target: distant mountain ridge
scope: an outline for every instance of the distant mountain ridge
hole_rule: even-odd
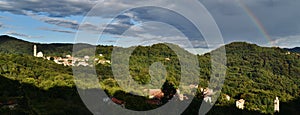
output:
[[[70,54],[72,54],[74,44],[68,43],[54,43],[48,44],[34,43],[26,41],[13,37],[7,35],[4,35],[0,36],[0,52],[3,53],[14,54],[33,55],[33,45],[37,45],[37,50],[38,52],[41,51],[45,54],[49,56],[49,55],[54,56],[64,56]],[[82,48],[90,48],[94,46],[87,44],[80,44]]]
[[[13,40],[21,42],[26,42],[28,41],[20,40],[22,39],[17,39],[17,38],[6,35],[2,35],[0,36],[1,40],[0,38],[0,43],[2,43],[8,41]],[[28,42],[28,43],[29,43],[30,42]]]
[[[33,55],[33,51],[32,53],[34,43],[38,47],[38,51],[42,51],[44,54],[49,55],[63,56],[68,54],[72,54],[74,44],[70,43],[53,43],[49,44],[35,43],[23,40],[13,37],[6,35],[0,35],[0,53],[20,54],[31,55]],[[291,52],[300,53],[300,47],[296,47],[294,48],[284,48],[284,50],[287,50]],[[88,44],[82,43],[78,43],[80,44],[82,49],[86,48],[90,48],[95,47],[95,46]],[[235,43],[246,43],[244,42],[232,42]]]
[[[297,47],[293,48],[285,48],[285,50],[289,50],[288,51],[296,53],[300,53],[300,47]]]

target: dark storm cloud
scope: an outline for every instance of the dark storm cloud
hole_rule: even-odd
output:
[[[184,17],[181,16],[181,15],[174,12],[159,8],[148,7],[144,8],[134,9],[130,11],[125,13],[127,15],[121,15],[115,18],[113,23],[109,25],[108,26],[106,32],[105,30],[106,33],[115,34],[119,35],[126,31],[129,27],[136,26],[141,26],[138,24],[141,24],[150,21],[165,23],[181,31],[187,37],[192,41],[195,40],[203,39],[202,35],[200,33],[192,23]],[[158,35],[164,37],[177,37],[177,34],[172,31],[172,33],[169,29],[165,28],[161,25],[157,24],[158,25],[146,26],[142,26],[135,30],[137,32],[129,35],[136,37],[142,33],[146,34],[150,33],[154,35]],[[151,36],[154,37],[156,36]]]

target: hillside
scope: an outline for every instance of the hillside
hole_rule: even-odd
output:
[[[261,113],[268,114],[273,113],[273,101],[277,95],[281,102],[281,113],[285,113],[294,114],[299,112],[300,79],[300,57],[296,54],[287,54],[286,50],[278,48],[268,48],[242,42],[235,42],[225,46],[227,55],[227,71],[226,78],[221,97],[218,99],[217,103],[208,114],[221,114],[230,111],[234,113],[253,114]],[[58,65],[51,61],[46,61],[42,59],[10,51],[5,52],[3,47],[10,47],[0,45],[1,49],[4,53],[0,54],[0,77],[9,82],[2,82],[0,88],[7,93],[0,93],[0,99],[5,100],[12,98],[20,97],[22,104],[18,112],[28,113],[35,112],[41,113],[47,111],[44,109],[51,109],[50,113],[61,113],[79,107],[78,111],[83,113],[87,112],[77,94],[74,86],[71,67],[66,67]],[[153,62],[159,61],[166,66],[167,75],[165,76],[169,84],[168,88],[173,89],[178,87],[182,67],[177,55],[179,53],[184,55],[182,59],[187,62],[193,56],[195,56],[175,45],[156,44],[151,46],[140,46],[135,49],[130,56],[129,67],[130,75],[140,84],[149,84],[150,78],[150,74],[148,70]],[[100,82],[104,89],[109,95],[126,101],[126,108],[136,110],[150,110],[159,106],[150,106],[142,101],[146,97],[137,97],[128,92],[133,92],[139,94],[143,93],[136,90],[132,87],[127,88],[126,91],[120,88],[114,79],[110,65],[104,65],[98,64],[96,68]],[[200,87],[207,87],[211,72],[210,61],[210,53],[198,57],[200,68]],[[198,93],[194,101],[186,111],[185,113],[190,114],[197,113],[203,97]],[[44,47],[45,52],[63,52],[71,46],[66,46],[62,45],[54,50],[51,48],[59,45],[56,44],[43,46],[41,43],[39,47]],[[13,44],[17,43],[24,45],[30,49],[32,47],[32,43],[10,38],[8,40],[2,39],[2,43]],[[112,47],[97,46],[97,53],[101,53],[110,59]],[[235,106],[235,101],[239,99],[246,99],[245,110],[238,110]],[[28,93],[26,86],[39,90],[32,90],[31,97],[24,99],[25,95],[21,89],[25,89]],[[46,104],[39,103],[39,101],[46,99],[55,101]],[[196,71],[191,70],[182,72],[191,75],[196,75]],[[160,84],[162,75],[156,74],[153,75],[160,76],[153,80]],[[193,79],[185,79],[187,83],[199,83]],[[6,86],[14,86],[10,84],[17,84],[11,90],[5,90]],[[224,94],[230,95],[231,100],[227,101],[224,96]],[[189,96],[189,92],[184,91],[186,87],[182,87],[182,92]],[[33,105],[29,105],[28,99],[34,99]],[[132,97],[139,98],[139,103],[136,102]],[[121,53],[117,55],[125,56],[126,52]],[[117,67],[124,67],[121,62]],[[0,108],[0,111],[7,111],[7,109]],[[57,111],[57,107],[65,107]],[[15,89],[20,93],[14,94]],[[72,106],[75,102],[79,106]],[[68,93],[57,93],[64,92],[66,89]],[[125,71],[119,71],[121,75]],[[156,87],[150,84],[149,87]],[[116,48],[120,50],[125,48]],[[172,49],[176,49],[176,53]],[[162,71],[157,70],[158,73]],[[65,106],[66,104],[71,106]],[[81,75],[86,76],[86,74]]]
[[[33,43],[28,43],[30,42],[24,41],[19,39],[4,35],[5,36],[0,36],[0,52],[5,53],[23,54],[25,54],[32,55]]]
[[[72,71],[70,67],[64,67],[64,66],[55,64],[54,62],[31,56],[20,55],[12,54],[1,54],[0,57],[0,113],[3,114],[65,114],[66,112],[70,114],[90,114],[81,101],[79,96],[77,93],[73,80]]]
[[[300,88],[300,57],[295,54],[287,54],[286,50],[278,48],[261,47],[254,44],[250,44],[242,42],[235,42],[225,46],[227,55],[227,70],[226,79],[222,90],[222,94],[214,108],[209,114],[218,114],[223,110],[224,114],[228,108],[235,108],[235,101],[241,99],[245,99],[245,115],[249,110],[249,114],[253,112],[264,113],[273,113],[273,102],[276,96],[278,97],[282,103],[289,103],[299,98],[300,91],[299,86]],[[159,61],[166,65],[166,69],[168,74],[167,79],[170,82],[177,88],[180,77],[180,73],[181,67],[178,58],[175,53],[165,45],[161,44],[157,44],[150,47],[139,47],[135,49],[130,58],[130,74],[135,80],[141,84],[147,84],[151,78],[147,71],[153,62]],[[211,72],[210,55],[209,53],[199,57],[200,67],[200,87],[207,87]],[[101,75],[106,70],[105,74],[103,78],[103,83],[110,84],[115,84],[115,82],[110,82],[113,77],[109,67],[99,66],[97,72]],[[291,113],[291,111],[298,111],[296,104],[288,106],[289,108],[282,106],[281,113]],[[118,85],[114,85],[107,88],[111,95],[118,96],[118,94],[114,94],[114,91]],[[183,50],[182,50],[178,50],[188,57],[193,56]],[[231,97],[231,101],[226,101],[224,95],[226,94]],[[127,91],[131,92],[137,90],[135,89],[128,88]],[[191,79],[187,83],[193,83],[198,82]],[[189,112],[197,112],[196,108],[189,110]],[[191,76],[197,72],[189,71],[188,72]],[[188,92],[184,92],[186,87],[183,87],[181,92],[188,94]],[[165,58],[170,58],[170,61],[165,61]],[[198,95],[199,99],[204,98],[200,95]],[[119,67],[123,67],[125,65],[119,65]],[[232,109],[238,111],[240,110]]]
[[[46,44],[34,43],[29,42],[25,41],[12,37],[5,35],[1,36],[0,37],[0,53],[17,54],[29,55],[33,55],[33,46],[34,44],[37,45],[37,52],[42,51],[44,55],[51,56],[63,56],[72,54],[73,48],[73,44],[61,43]],[[76,44],[81,46],[79,47],[82,48],[91,48],[92,46],[93,45],[83,44]]]
[[[235,99],[239,99],[241,98],[246,100],[246,109],[252,111],[259,111],[265,113],[273,113],[273,101],[277,95],[282,102],[286,102],[291,101],[298,98],[300,93],[300,73],[300,57],[295,54],[287,54],[287,51],[279,48],[272,48],[260,47],[254,44],[242,43],[233,43],[226,45],[227,59],[227,74],[225,84],[223,88],[222,93],[227,94]],[[233,102],[230,104],[234,104]]]
[[[286,48],[286,50],[291,51],[289,52],[300,53],[300,47],[296,47],[294,48],[289,48],[291,49]]]

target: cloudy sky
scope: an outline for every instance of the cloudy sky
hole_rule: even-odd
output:
[[[0,35],[10,35],[27,41],[47,43],[74,43],[75,36],[78,31],[86,31],[89,33],[85,35],[86,39],[99,37],[100,31],[107,27],[103,34],[104,38],[95,44],[115,44],[116,39],[121,39],[121,43],[129,46],[135,42],[139,42],[139,44],[149,44],[161,41],[170,41],[176,43],[188,44],[185,38],[188,37],[193,47],[202,50],[206,50],[207,46],[203,37],[198,31],[195,31],[195,27],[175,12],[156,9],[152,7],[147,8],[129,9],[142,4],[146,4],[150,1],[140,0],[54,0],[49,1],[43,0],[0,0]],[[264,46],[295,47],[300,46],[300,1],[298,0],[199,0],[207,9],[214,19],[220,30],[226,44],[236,41],[245,41],[258,44]],[[151,2],[172,7],[184,7],[189,8],[189,6],[184,4],[176,4],[168,2],[165,0],[154,0]],[[88,15],[92,8],[98,12],[94,15]],[[201,11],[191,9],[192,13],[196,15]],[[183,45],[183,47],[189,48],[191,45]],[[107,26],[105,25],[109,22],[112,23]],[[167,22],[168,24],[160,23]],[[128,9],[125,11],[121,10]]]

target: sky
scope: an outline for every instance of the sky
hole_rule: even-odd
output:
[[[183,17],[175,12],[153,7],[133,8],[136,6],[149,4],[149,1],[143,0],[53,0],[49,1],[41,0],[0,0],[0,35],[10,35],[30,42],[51,43],[74,43],[76,38],[81,31],[85,31],[84,40],[89,41],[89,39],[98,39],[103,29],[102,38],[97,43],[91,42],[95,44],[128,46],[135,45],[147,45],[162,42],[169,42],[177,44],[187,49],[197,49],[196,53],[209,51],[210,49],[207,44],[206,39],[193,25]],[[208,11],[216,23],[222,35],[225,44],[238,41],[244,41],[257,44],[262,46],[273,47],[273,46],[287,48],[300,47],[300,6],[300,0],[199,0]],[[151,3],[163,5],[171,7],[180,7],[190,9],[187,13],[197,15],[201,12],[188,5],[190,1],[186,0],[186,4],[178,4],[164,0],[152,0]]]

